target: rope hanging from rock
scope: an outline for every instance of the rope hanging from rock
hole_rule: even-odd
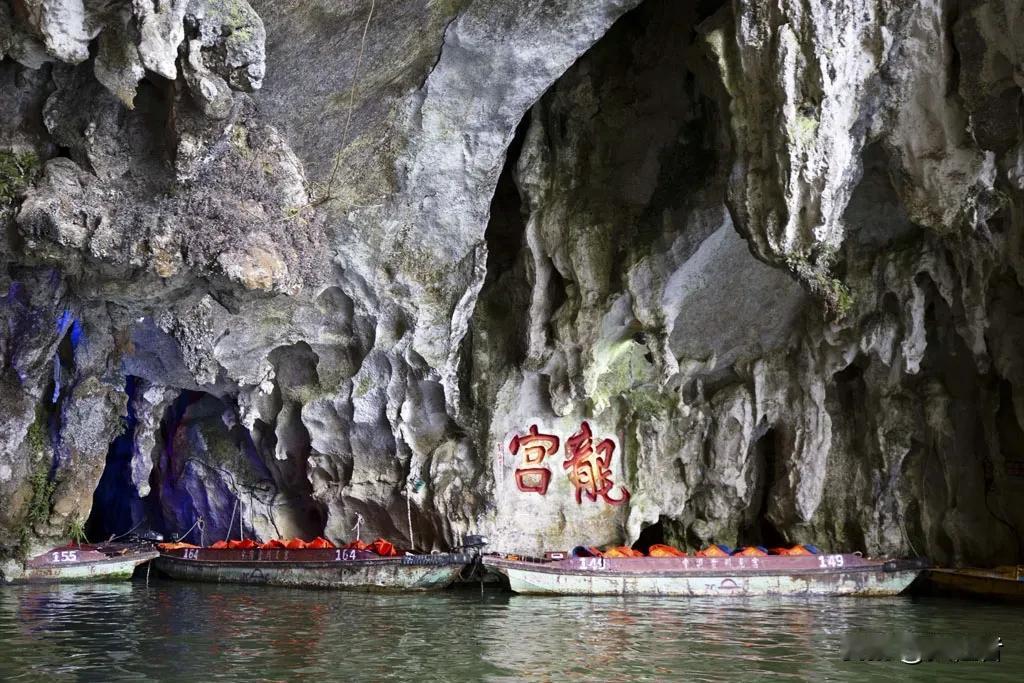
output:
[[[355,525],[351,530],[355,532],[356,540],[361,540],[360,533],[360,527],[363,521],[363,516],[357,512],[356,515],[356,521]]]
[[[406,489],[405,493],[407,501],[407,515],[409,539],[409,550],[411,551],[415,549],[415,544],[413,534],[411,511],[411,500],[410,483],[407,478],[406,485]]]

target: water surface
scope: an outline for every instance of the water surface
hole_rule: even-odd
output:
[[[0,587],[0,681],[56,680],[292,680],[315,679],[374,681],[423,679],[432,681],[679,680],[761,679],[818,680],[1024,680],[1024,608],[944,599],[691,599],[535,597],[471,589],[419,595],[379,595],[154,581],[117,584]],[[937,636],[962,633],[1001,635],[1005,644],[1000,663],[920,664],[912,667],[896,662],[843,662],[841,637],[852,629]]]

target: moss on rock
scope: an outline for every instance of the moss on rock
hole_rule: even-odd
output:
[[[41,167],[40,160],[34,152],[17,152],[9,150],[0,150],[0,211],[11,205],[39,175]]]

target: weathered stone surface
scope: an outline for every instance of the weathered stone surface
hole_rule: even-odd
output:
[[[0,152],[19,176],[0,188],[3,259],[0,341],[0,553],[9,556],[67,532],[103,477],[89,528],[123,532],[109,502],[125,496],[130,520],[180,534],[203,516],[209,539],[242,527],[247,535],[383,536],[424,549],[447,547],[468,531],[488,533],[497,549],[525,551],[660,538],[683,544],[807,542],[837,549],[926,554],[946,563],[1020,561],[1024,514],[1013,502],[1024,490],[1024,363],[1015,340],[1024,329],[1021,250],[1024,153],[1020,123],[1023,6],[1018,0],[682,3],[665,0],[374,2],[204,0],[112,3],[103,13],[74,0],[47,0],[0,7]],[[568,478],[584,422],[606,462],[609,485],[591,499]],[[544,495],[516,478],[525,453],[510,446],[534,425],[560,442],[540,463],[551,475]]]

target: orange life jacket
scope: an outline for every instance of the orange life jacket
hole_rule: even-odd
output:
[[[730,549],[726,546],[718,544],[712,544],[706,548],[695,553],[695,556],[700,557],[726,557],[730,556]]]
[[[789,548],[775,548],[771,550],[779,555],[788,556],[804,556],[813,555],[816,554],[800,543]]]
[[[379,555],[384,557],[393,556],[397,556],[398,554],[393,544],[386,540],[381,538],[377,538],[366,548]]]
[[[672,546],[661,544],[655,544],[650,546],[647,554],[651,557],[686,557],[687,553]]]

